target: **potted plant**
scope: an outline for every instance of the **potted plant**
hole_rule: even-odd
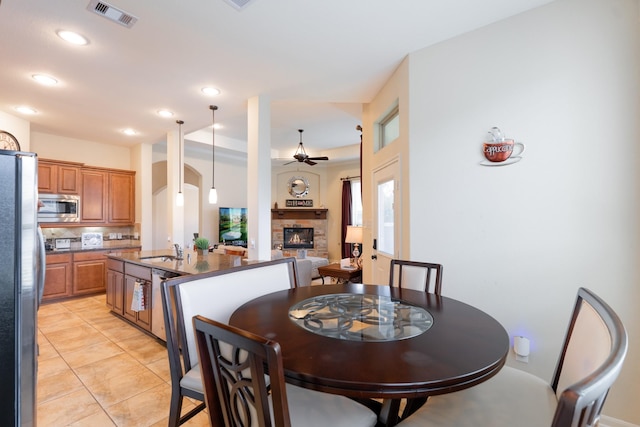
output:
[[[194,242],[196,249],[198,255],[204,255],[209,249],[209,240],[203,237],[197,237]]]

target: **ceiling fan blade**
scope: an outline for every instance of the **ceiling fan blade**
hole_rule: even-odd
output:
[[[312,160],[328,160],[330,159],[326,156],[321,156],[323,157],[310,157],[307,159]]]
[[[312,166],[317,164],[317,163],[310,160],[310,158],[307,158],[304,162]]]
[[[289,164],[297,162],[297,160],[293,160],[295,161],[286,162],[288,163],[283,164],[283,166],[285,165],[289,165]]]

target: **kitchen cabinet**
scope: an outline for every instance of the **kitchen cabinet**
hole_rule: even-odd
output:
[[[38,164],[38,189],[39,193],[61,194],[69,194],[78,195],[80,192],[80,168],[83,164],[77,163],[55,161],[39,159]]]
[[[124,268],[124,318],[130,321],[145,330],[151,332],[152,325],[151,304],[151,268],[129,263],[125,263]],[[146,302],[146,309],[139,311],[132,310],[133,295],[136,281],[143,285],[144,294],[144,298]]]
[[[108,225],[132,225],[135,220],[135,171],[121,171],[93,168],[82,168],[81,173],[82,186],[81,203],[81,223],[98,223]]]
[[[72,256],[69,252],[65,254],[56,254],[46,255],[45,283],[44,287],[42,300],[43,302],[71,296],[72,290]]]
[[[106,295],[106,303],[110,310],[122,316],[124,315],[124,262],[108,258],[107,261],[107,272]]]
[[[74,296],[105,292],[106,286],[106,256],[107,251],[92,251],[88,252],[77,252],[73,254],[73,283],[72,292]]]

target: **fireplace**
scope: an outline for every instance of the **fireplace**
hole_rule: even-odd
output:
[[[314,249],[314,228],[306,227],[300,227],[286,228],[283,228],[283,249]]]

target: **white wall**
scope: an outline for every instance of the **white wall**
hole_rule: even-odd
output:
[[[409,55],[410,110],[409,131],[411,198],[405,201],[410,210],[410,258],[444,263],[443,293],[487,311],[503,324],[510,335],[524,334],[532,340],[530,363],[507,362],[550,380],[578,287],[585,286],[602,296],[619,313],[629,332],[630,349],[625,366],[606,403],[603,414],[640,425],[640,324],[636,307],[640,298],[638,270],[639,244],[638,132],[638,86],[639,80],[638,5],[636,0],[559,0],[548,5]],[[509,136],[528,145],[523,161],[506,167],[481,167],[481,143],[490,127],[498,126]]]
[[[31,150],[37,153],[40,158],[68,161],[83,163],[90,166],[129,170],[133,170],[131,163],[131,153],[128,147],[112,145],[36,132],[31,132]]]

